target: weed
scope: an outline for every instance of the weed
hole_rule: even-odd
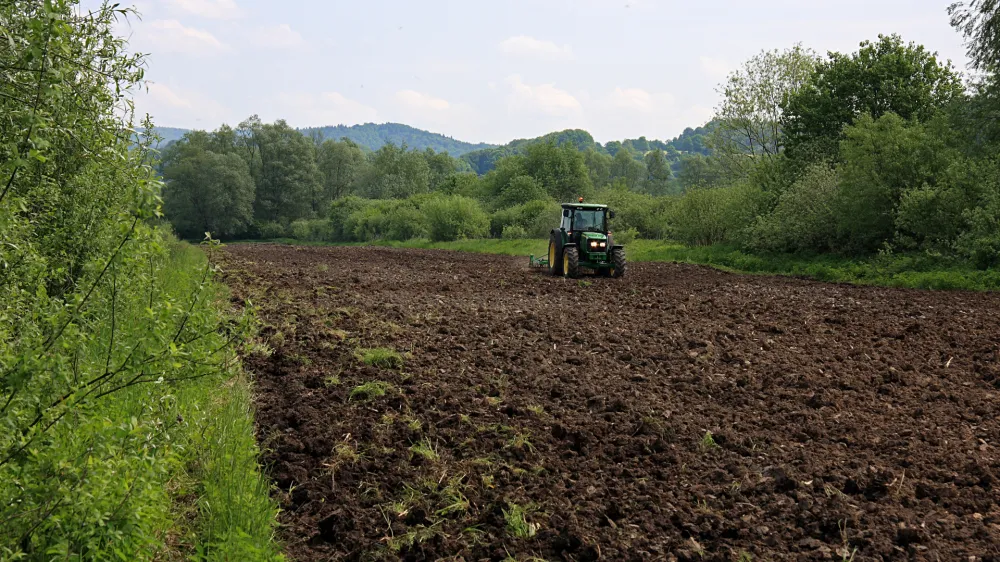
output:
[[[355,387],[351,391],[349,395],[349,400],[352,401],[356,399],[363,401],[367,401],[384,396],[388,390],[392,388],[392,384],[381,381],[372,381]]]
[[[752,562],[753,558],[751,554],[745,551],[741,550],[737,555],[737,562]]]
[[[531,405],[527,407],[528,410],[537,416],[543,416],[545,412],[544,407],[540,405]]]
[[[408,448],[412,453],[417,454],[431,461],[436,461],[440,459],[440,457],[436,447],[426,438]]]
[[[578,282],[578,286],[582,288],[586,288],[591,286],[592,282],[584,280],[579,280]]]
[[[369,349],[359,349],[356,354],[359,360],[366,365],[390,369],[402,367],[403,359],[401,355],[393,349],[387,348],[371,348]]]
[[[538,525],[527,520],[528,513],[525,508],[513,503],[508,503],[508,509],[502,509],[506,523],[508,532],[513,536],[519,538],[530,538],[534,536],[538,529]]]
[[[439,516],[445,517],[450,515],[464,513],[468,510],[470,503],[468,499],[459,488],[461,484],[461,480],[465,475],[449,482],[449,486],[445,488],[442,494],[445,504],[444,506],[435,512]]]
[[[388,541],[389,548],[397,552],[402,550],[427,541],[433,538],[437,533],[436,528],[437,522],[429,527],[419,526],[415,529],[397,537],[393,538]]]
[[[501,398],[489,396],[490,397],[486,397],[486,401],[489,406],[494,407],[498,407],[502,404],[503,400]]]
[[[711,431],[706,431],[703,437],[699,443],[699,448],[703,451],[707,451],[718,447],[716,442]]]
[[[492,489],[495,488],[494,479],[494,475],[481,475],[481,481],[484,487],[488,489]]]
[[[324,263],[322,263],[317,265],[316,269],[320,272],[326,272],[329,270],[329,266]]]
[[[535,449],[529,439],[530,434],[527,431],[515,433],[507,442],[509,447],[516,449],[524,449],[532,451]]]
[[[422,430],[422,422],[418,419],[414,418],[410,416],[405,416],[400,420],[404,420],[407,427],[411,430],[416,432]]]
[[[323,381],[325,387],[329,388],[334,386],[338,386],[341,382],[339,375],[340,375],[340,371],[339,373],[326,376]]]

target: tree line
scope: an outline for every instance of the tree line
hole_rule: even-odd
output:
[[[557,222],[558,203],[581,196],[612,205],[617,209],[616,232],[628,237],[667,238],[695,245],[727,244],[756,253],[840,253],[869,256],[881,252],[917,252],[991,267],[1000,261],[1000,163],[997,156],[1000,107],[997,72],[996,7],[985,1],[951,5],[952,24],[967,38],[977,77],[965,81],[952,65],[924,47],[891,34],[862,42],[855,52],[820,55],[800,45],[755,55],[718,87],[722,98],[713,121],[704,128],[688,131],[669,145],[643,138],[600,145],[585,131],[565,131],[453,157],[446,154],[387,145],[370,154],[348,141],[308,139],[281,122],[266,125],[253,118],[235,128],[193,133],[164,152],[165,210],[176,228],[187,237],[210,231],[220,236],[349,241],[426,237],[441,241],[461,237],[541,237]],[[676,149],[682,139],[689,151]]]
[[[521,219],[517,224],[501,224],[517,207],[529,204],[550,219],[558,203],[610,189],[660,197],[703,182],[710,173],[700,153],[682,160],[675,175],[673,161],[680,152],[668,145],[669,152],[640,139],[600,147],[586,131],[562,131],[539,139],[516,141],[508,145],[509,153],[490,164],[490,171],[480,176],[468,160],[430,149],[416,151],[389,143],[372,152],[348,139],[335,140],[306,135],[283,122],[263,123],[253,116],[233,128],[225,125],[212,132],[194,131],[163,149],[158,167],[167,185],[164,194],[164,212],[181,237],[198,238],[208,232],[223,238],[271,238],[304,235],[321,240],[371,240],[385,237],[430,236],[441,239],[463,236],[501,235],[505,226],[518,226],[527,235],[542,232]],[[470,220],[472,225],[496,224],[493,228],[437,229],[433,216],[443,221]],[[453,210],[463,209],[461,219],[437,212],[441,205]],[[507,235],[521,232],[515,227]],[[335,215],[340,222],[329,223]]]

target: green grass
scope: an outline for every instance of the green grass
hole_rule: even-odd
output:
[[[387,348],[371,348],[369,349],[358,349],[357,356],[364,364],[372,366],[391,369],[403,366],[403,359],[401,355],[393,349]]]
[[[392,388],[392,384],[381,381],[371,381],[355,387],[351,391],[349,395],[349,400],[356,400],[367,401],[384,396],[388,390]]]
[[[527,539],[533,537],[536,533],[538,529],[537,525],[532,523],[527,520],[528,511],[525,508],[514,503],[508,503],[508,509],[502,509],[504,516],[508,533],[517,538]]]
[[[963,262],[923,253],[898,254],[868,258],[854,258],[833,254],[803,255],[765,255],[751,254],[730,246],[719,245],[693,247],[670,241],[640,239],[626,245],[628,259],[632,262],[674,262],[707,265],[726,271],[757,274],[774,274],[814,279],[827,282],[928,289],[1000,290],[1000,270],[978,270]],[[515,240],[483,239],[448,242],[432,242],[425,240],[395,241],[378,241],[368,244],[340,244],[302,243],[287,238],[275,242],[314,245],[370,245],[401,248],[437,249],[516,256],[524,256],[526,266],[529,253],[541,258],[546,256],[548,241],[541,239]]]

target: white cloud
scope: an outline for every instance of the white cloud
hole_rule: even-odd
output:
[[[569,45],[559,46],[552,42],[538,39],[527,36],[521,35],[508,38],[499,44],[502,52],[512,55],[540,58],[548,60],[569,60],[573,58],[573,54]]]
[[[231,48],[207,31],[185,26],[176,20],[155,20],[143,28],[143,33],[139,34],[141,45],[150,49],[155,56],[158,52],[171,53],[177,53],[200,56],[227,51]]]
[[[608,102],[612,107],[624,110],[629,110],[648,113],[660,111],[666,107],[672,107],[674,103],[674,97],[668,93],[652,93],[640,88],[626,88],[616,87],[609,96]]]
[[[164,106],[176,108],[192,108],[194,105],[190,99],[183,97],[164,84],[151,82],[147,82],[146,87],[146,94],[148,102],[156,106]]]
[[[287,24],[281,24],[273,26],[259,28],[253,32],[253,38],[256,44],[265,47],[279,49],[291,49],[300,47],[304,45],[304,41],[301,35],[295,31]]]
[[[166,0],[173,9],[205,18],[216,19],[237,19],[245,16],[243,10],[236,4],[235,0]]]
[[[378,118],[377,110],[360,102],[346,97],[339,92],[331,91],[317,95],[304,93],[294,94],[287,93],[279,95],[275,110],[277,114],[265,118],[270,119],[285,118],[291,125],[299,127],[337,125],[341,124],[350,125],[369,122],[375,122]]]
[[[704,56],[700,56],[699,59],[702,70],[705,74],[714,79],[721,80],[726,78],[732,70],[732,68],[725,60]]]
[[[443,111],[449,109],[450,105],[448,101],[412,90],[403,90],[396,93],[396,99],[406,106],[417,109],[424,110]]]
[[[511,89],[508,99],[509,110],[518,111],[535,111],[554,116],[563,116],[579,112],[582,108],[581,104],[573,95],[550,84],[543,84],[535,86],[524,83],[519,75],[513,75],[507,78],[507,82]]]
[[[154,82],[146,82],[145,88],[134,95],[137,117],[149,112],[157,124],[165,126],[212,129],[231,117],[229,110],[214,100],[196,91],[177,86]]]

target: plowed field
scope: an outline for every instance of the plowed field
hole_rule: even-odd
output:
[[[235,301],[252,298],[265,325],[260,336],[274,352],[249,356],[245,364],[256,376],[259,435],[282,508],[282,539],[293,560],[710,560],[1000,560],[1000,419],[1000,296],[831,285],[786,278],[742,276],[684,264],[633,264],[625,279],[566,280],[527,270],[527,259],[436,251],[248,245],[227,247],[223,262]]]

